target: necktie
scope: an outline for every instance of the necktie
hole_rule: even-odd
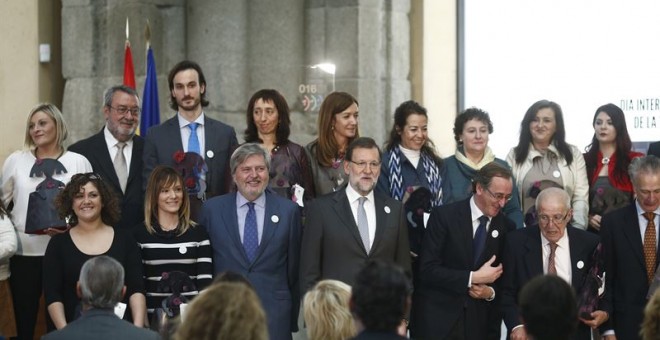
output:
[[[113,162],[114,168],[119,181],[122,192],[125,192],[128,176],[128,172],[126,160],[124,155],[123,150],[126,145],[126,142],[118,142],[116,145],[117,149],[118,149]]]
[[[486,227],[488,220],[488,216],[482,215],[479,219],[479,225],[475,233],[473,241],[473,250],[474,262],[475,266],[476,266],[480,258],[484,248],[485,244],[487,231],[486,232]]]
[[[648,220],[648,222],[644,236],[644,253],[646,269],[647,273],[647,278],[650,285],[653,279],[656,266],[656,237],[655,224],[654,220],[655,214],[654,212],[646,212],[642,215]]]
[[[366,212],[364,208],[364,204],[367,199],[366,197],[359,197],[359,203],[357,213],[358,230],[365,248],[367,255],[370,251],[370,243],[368,223]]]
[[[558,246],[557,243],[553,242],[549,242],[550,249],[550,253],[548,259],[548,263],[547,274],[556,275],[557,275],[557,272],[555,262],[555,258],[556,250]]]
[[[247,204],[249,209],[245,219],[244,227],[243,244],[245,250],[249,260],[251,262],[254,260],[258,246],[258,230],[256,217],[255,204],[254,202],[248,202]]]
[[[190,129],[190,134],[188,142],[188,152],[193,152],[197,153],[201,155],[199,140],[197,134],[196,130],[199,124],[195,122],[194,122],[187,124]]]

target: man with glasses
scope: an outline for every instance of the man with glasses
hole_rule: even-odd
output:
[[[476,172],[473,181],[473,196],[465,200],[434,208],[429,219],[420,255],[420,282],[413,295],[413,314],[411,318],[411,337],[422,339],[468,339],[472,340],[499,339],[501,319],[495,300],[497,291],[497,280],[502,273],[501,257],[505,237],[508,231],[515,229],[515,224],[502,213],[502,208],[511,198],[513,187],[511,170],[492,161]]]
[[[632,160],[628,170],[634,189],[636,200],[629,205],[603,216],[601,223],[601,234],[606,266],[606,281],[605,300],[610,304],[612,312],[611,320],[602,327],[604,339],[640,339],[639,331],[643,318],[643,313],[649,291],[658,263],[658,227],[660,223],[660,159],[652,155]]]
[[[356,275],[368,260],[376,259],[400,265],[408,275],[411,271],[411,258],[409,252],[408,235],[401,203],[374,190],[380,172],[381,152],[374,140],[366,137],[355,138],[348,147],[343,165],[344,170],[348,177],[348,185],[337,191],[318,198],[309,204],[301,249],[301,288],[303,294],[318,281],[324,279],[336,279],[352,285]]]
[[[80,141],[70,146],[68,150],[81,154],[87,158],[91,164],[94,172],[99,174],[103,179],[113,189],[120,199],[121,209],[121,218],[116,227],[123,228],[133,228],[144,220],[143,214],[142,167],[143,169],[142,157],[144,142],[143,138],[135,134],[139,125],[140,111],[140,102],[137,92],[133,89],[124,85],[117,85],[105,90],[103,112],[106,123],[102,130],[89,138]]]
[[[570,284],[578,295],[581,291],[586,276],[592,267],[592,256],[599,242],[599,238],[594,234],[575,227],[570,224],[572,216],[571,199],[567,192],[562,189],[553,187],[545,189],[539,193],[535,203],[538,218],[538,224],[514,231],[507,235],[506,245],[502,262],[504,271],[500,284],[501,290],[501,303],[505,323],[511,335],[510,340],[523,340],[529,338],[520,316],[518,295],[523,286],[535,277],[541,275],[555,275]],[[589,315],[583,315],[576,332],[571,339],[591,339],[591,327],[596,327],[606,321],[608,313],[597,309]]]

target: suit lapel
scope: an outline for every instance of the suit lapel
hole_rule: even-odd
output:
[[[257,261],[263,253],[268,244],[271,240],[279,224],[274,222],[272,217],[277,216],[278,223],[282,218],[277,214],[280,210],[275,199],[269,193],[265,193],[266,197],[265,209],[262,235],[257,252],[254,263],[258,262]]]
[[[529,278],[533,277],[540,274],[543,274],[543,265],[542,244],[540,235],[540,231],[537,226],[531,226],[526,230],[527,236],[526,240],[525,245],[527,251],[523,259]]]
[[[167,156],[171,158],[166,161],[173,162],[172,158],[175,152],[180,151],[184,151],[183,146],[181,134],[181,130],[179,126],[178,119],[178,112],[174,117],[169,119],[166,123],[166,139],[158,141],[160,143],[165,143],[172,148]],[[176,135],[179,138],[175,138]]]
[[[378,193],[374,191],[374,203],[376,215],[376,220],[375,233],[374,240],[370,249],[370,253],[373,253],[375,248],[379,245],[380,242],[383,237],[385,230],[388,226],[388,219],[396,218],[386,211],[385,210],[385,198]],[[391,213],[391,207],[387,210]]]
[[[502,237],[505,237],[505,227],[503,223],[504,215],[501,213],[492,218],[490,225],[487,232],[485,244],[484,249],[478,262],[480,266],[488,260],[494,255],[498,256],[495,263],[500,263],[502,259],[499,258],[500,254],[500,249],[499,245]]]
[[[143,143],[144,143],[142,137],[136,135],[132,138],[133,141],[131,161],[129,169],[129,176],[127,182],[127,189],[131,182],[137,177],[142,175],[141,167],[142,163]]]
[[[591,256],[591,254],[584,254],[584,245],[578,237],[578,236],[569,224],[566,231],[568,232],[570,252],[571,272],[571,285],[575,288],[576,292],[579,292],[584,279],[584,273],[590,269],[586,264],[591,259],[585,256]],[[581,261],[583,265],[581,268],[576,264]]]
[[[108,150],[108,146],[105,139],[104,132],[103,128],[100,133],[96,134],[94,140],[94,147],[98,151],[92,153],[97,162],[105,172],[107,178],[117,190],[117,194],[122,195],[118,178],[114,169],[114,164],[111,158]],[[141,154],[140,156],[140,162],[141,160]]]
[[[367,255],[366,249],[359,234],[359,231],[356,223],[353,217],[352,209],[351,209],[344,187],[344,189],[339,191],[335,193],[333,198],[335,202],[333,208],[337,216],[340,221],[340,224],[347,228],[349,233],[352,234],[354,239],[364,252]]]
[[[629,243],[633,252],[641,265],[645,268],[645,261],[643,253],[643,248],[642,237],[640,231],[639,220],[637,214],[636,206],[633,202],[627,210],[623,222],[629,221],[621,225],[623,233],[628,240]]]
[[[466,199],[458,212],[457,220],[458,222],[457,224],[461,231],[463,247],[461,247],[465,252],[463,258],[469,259],[469,265],[473,266],[475,262],[474,256],[473,243],[474,234],[473,229],[473,223],[471,215],[470,199]]]
[[[222,225],[225,226],[226,231],[238,251],[241,255],[241,260],[245,268],[249,268],[250,264],[248,258],[240,238],[237,210],[236,201],[236,193],[232,193],[227,198],[229,202],[219,202],[219,204],[226,203],[227,207],[218,206],[217,208],[223,221]]]

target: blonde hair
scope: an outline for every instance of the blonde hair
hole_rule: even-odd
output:
[[[351,294],[351,287],[343,282],[335,280],[322,280],[315,285],[304,297],[303,310],[304,319],[307,326],[307,330],[310,340],[341,340],[351,338],[355,336],[357,332],[349,308],[349,302]]]
[[[33,107],[27,117],[24,143],[24,147],[33,151],[36,147],[30,133],[31,118],[38,112],[43,112],[53,119],[56,129],[56,144],[62,149],[64,149],[63,145],[68,135],[68,132],[64,118],[61,112],[54,104],[46,103],[41,103]]]
[[[656,289],[655,293],[651,297],[646,305],[644,312],[644,317],[641,329],[640,334],[643,340],[654,340],[660,338],[660,289]]]
[[[183,179],[179,173],[174,169],[168,166],[164,166],[160,165],[155,167],[149,177],[145,193],[144,213],[145,221],[145,227],[150,234],[156,233],[154,225],[158,223],[158,199],[162,188],[169,188],[179,183],[182,188],[182,203],[178,213],[179,222],[177,235],[182,235],[192,226],[197,224],[190,219],[190,200],[186,191]]]
[[[222,282],[211,285],[196,298],[192,302],[187,309],[185,320],[181,323],[174,336],[174,340],[185,340],[189,339],[206,340],[238,339],[251,340],[268,340],[267,324],[265,313],[255,292],[244,283],[236,282]]]

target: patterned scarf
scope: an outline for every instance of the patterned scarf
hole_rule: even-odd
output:
[[[442,205],[442,194],[440,170],[432,157],[422,151],[420,155],[426,179],[429,184],[429,189],[433,196],[431,203],[433,207]],[[390,186],[390,193],[393,198],[402,201],[406,188],[403,187],[403,177],[401,173],[402,154],[399,146],[398,145],[392,149],[388,162]]]

